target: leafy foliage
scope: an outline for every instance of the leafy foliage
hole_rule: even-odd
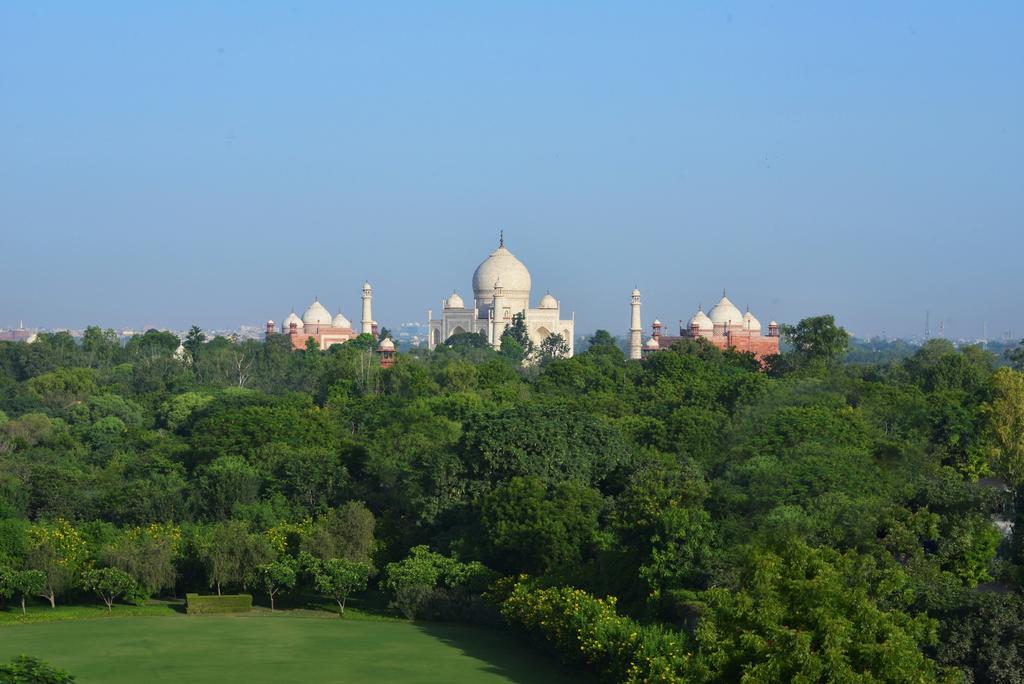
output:
[[[617,681],[686,678],[690,681],[863,680],[939,679],[958,669],[982,681],[1013,681],[1024,551],[1021,375],[988,350],[933,340],[917,348],[848,351],[849,335],[828,315],[784,327],[790,347],[763,367],[750,355],[687,339],[639,362],[627,361],[616,339],[600,330],[570,359],[556,334],[534,346],[521,319],[512,319],[497,351],[477,334],[457,335],[435,349],[400,352],[391,367],[381,369],[370,334],[342,345],[293,351],[286,335],[242,342],[191,330],[181,351],[175,335],[150,330],[122,346],[113,332],[91,327],[79,342],[66,333],[40,335],[34,345],[0,342],[0,591],[10,601],[87,601],[98,587],[115,613],[128,578],[138,587],[127,598],[206,590],[265,593],[332,596],[342,612],[350,595],[381,588],[409,618],[492,622],[501,618],[495,606],[513,590],[496,576],[533,575],[508,619],[572,661]]]
[[[0,684],[71,684],[76,680],[73,676],[66,672],[53,667],[39,659],[29,656],[23,655],[14,658],[10,662],[0,664]]]

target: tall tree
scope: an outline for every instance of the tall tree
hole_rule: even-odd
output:
[[[849,335],[843,328],[836,325],[833,315],[824,315],[802,319],[796,326],[783,325],[782,332],[787,342],[793,346],[793,353],[802,366],[822,365],[829,368],[842,359],[846,352],[849,344]]]
[[[194,324],[187,334],[186,338],[182,343],[192,362],[194,364],[198,361],[200,350],[207,338],[203,330]]]

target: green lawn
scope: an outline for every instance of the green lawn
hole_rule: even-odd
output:
[[[249,684],[291,682],[314,683],[415,682],[514,682],[547,683],[585,681],[580,673],[565,670],[507,632],[485,628],[444,624],[415,624],[396,621],[350,620],[282,615],[220,616],[159,616],[77,620],[34,624],[0,625],[0,660],[24,653],[37,656],[76,675],[80,684],[101,683],[174,682],[192,684],[245,682]]]

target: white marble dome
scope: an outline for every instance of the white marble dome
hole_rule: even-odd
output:
[[[748,330],[754,332],[759,332],[761,329],[761,324],[749,310],[743,315],[743,326],[744,330]]]
[[[653,350],[654,349],[659,349],[660,345],[658,340],[652,336],[648,340],[644,346],[645,349]]]
[[[538,309],[558,309],[558,302],[550,293],[546,293],[541,299],[538,305]]]
[[[302,317],[302,323],[305,325],[321,325],[330,326],[333,319],[327,309],[316,299],[305,312]]]
[[[381,340],[378,346],[378,350],[383,351],[395,351],[395,345],[393,341],[389,338],[385,338]]]
[[[288,332],[292,323],[295,323],[300,330],[303,326],[302,320],[297,316],[293,310],[286,318],[283,323],[283,328],[284,332]]]
[[[725,325],[741,327],[743,323],[743,315],[735,305],[724,295],[721,300],[711,309],[708,316],[714,325]]]
[[[473,288],[476,299],[489,299],[493,294],[495,285],[498,281],[508,296],[528,296],[531,288],[531,277],[527,268],[502,244],[498,249],[491,253],[477,268],[473,276]]]
[[[351,322],[339,311],[335,316],[331,325],[336,328],[351,328]]]
[[[453,292],[447,299],[445,303],[445,308],[450,309],[461,309],[465,308],[464,302],[460,295],[455,292]]]
[[[704,331],[709,331],[713,329],[713,322],[703,311],[701,307],[699,310],[689,319],[688,327],[692,328],[696,324],[699,330]]]

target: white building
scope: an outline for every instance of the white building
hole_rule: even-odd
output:
[[[453,335],[461,333],[482,333],[494,348],[498,348],[506,326],[511,325],[514,314],[523,314],[528,333],[534,344],[538,345],[551,334],[560,334],[569,347],[568,355],[572,356],[574,349],[574,315],[562,320],[559,301],[549,293],[542,297],[535,308],[530,308],[531,278],[529,270],[504,246],[503,236],[497,248],[477,268],[473,276],[473,304],[469,308],[455,291],[442,302],[442,313],[439,319],[434,319],[432,310],[428,311],[428,346],[432,349]]]

